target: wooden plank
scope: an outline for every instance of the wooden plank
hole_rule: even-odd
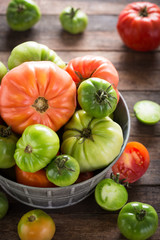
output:
[[[122,0],[118,2],[115,0],[99,0],[101,1],[95,0],[81,0],[77,1],[71,0],[45,0],[35,0],[40,9],[42,14],[53,15],[59,15],[62,10],[67,6],[71,6],[77,8],[79,8],[86,12],[88,15],[99,14],[118,15],[123,9],[127,4],[132,2],[134,1]],[[0,0],[0,14],[5,14],[6,12],[7,7],[10,1],[11,0]],[[159,5],[159,0],[151,0],[150,2],[157,3],[155,4]]]
[[[49,210],[44,210],[54,219],[56,226],[56,233],[54,237],[55,240],[62,240],[60,239],[69,240],[67,239],[76,240],[81,240],[85,239],[89,240],[93,240],[94,235],[94,240],[105,239],[109,240],[113,238],[119,240],[125,240],[125,238],[121,235],[117,226],[117,219],[119,211],[113,212],[109,212],[102,209],[97,205],[94,199],[93,193],[92,195],[78,204],[74,206],[66,208],[61,209]],[[9,240],[11,235],[13,240],[18,240],[17,229],[17,225],[20,218],[24,213],[32,209],[32,208],[22,204],[9,197],[10,204],[10,208],[7,215],[3,220],[3,224],[7,227],[1,229],[1,233],[3,237],[3,240]],[[158,211],[159,210],[160,192],[160,187],[147,187],[133,186],[135,187],[128,190],[129,196],[128,202],[135,201],[139,201],[150,204]],[[153,240],[158,240],[160,233],[160,229],[157,229],[157,231],[152,237]],[[160,217],[160,213],[158,212],[159,217]],[[16,203],[16,208],[14,207]]]
[[[87,29],[83,34],[72,35],[62,30],[62,28],[60,24],[59,19],[51,16],[42,16],[41,20],[34,26],[30,30],[23,32],[18,32],[10,30],[10,29],[6,21],[5,16],[1,16],[0,33],[0,51],[6,51],[10,50],[17,45],[22,42],[31,40],[39,42],[48,45],[48,47],[52,48],[56,50],[73,51],[105,51],[103,50],[112,51],[112,50],[119,51],[132,51],[125,47],[120,38],[117,32],[116,27],[116,23],[117,17],[115,16],[112,17],[108,16],[104,17],[107,19],[104,23],[100,16],[99,18],[98,15],[93,21],[98,23],[96,25],[92,24],[92,19]],[[104,31],[99,31],[100,27],[99,22],[103,22]],[[93,36],[96,36],[96,41],[93,41]]]

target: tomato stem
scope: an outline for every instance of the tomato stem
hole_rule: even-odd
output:
[[[74,128],[68,128],[65,130],[71,130],[79,132],[80,133],[74,136],[77,137],[79,139],[83,138],[82,142],[80,143],[82,143],[87,139],[89,139],[94,142],[93,136],[92,135],[92,131],[90,127],[90,125],[92,121],[94,118],[92,118],[89,122],[87,127],[82,129],[83,130],[81,130]]]
[[[69,171],[75,172],[75,170],[70,168],[65,165],[68,160],[68,157],[66,156],[62,156],[64,157],[60,156],[58,157],[57,157],[55,161],[57,169],[60,175],[62,175],[61,171],[64,169],[67,169]]]
[[[32,215],[28,217],[28,221],[30,222],[34,222],[36,219],[37,218],[33,215]]]
[[[136,208],[137,214],[136,212],[136,217],[138,221],[143,221],[144,218],[146,214],[146,211],[143,209],[142,209],[139,211],[138,212]]]
[[[18,13],[19,13],[23,12],[26,8],[26,6],[22,4],[18,4],[17,9]]]
[[[147,17],[148,15],[148,13],[147,6],[144,6],[144,7],[140,9],[139,14],[139,16],[143,17]]]
[[[11,127],[9,125],[7,128],[2,126],[0,129],[0,136],[3,137],[9,137],[12,133]]]
[[[32,151],[32,147],[29,145],[27,145],[24,151],[24,152],[29,153],[33,152]]]
[[[37,111],[41,113],[45,112],[49,107],[48,103],[48,99],[47,101],[44,97],[38,97],[35,101],[33,105],[31,106],[34,107],[36,110]]]
[[[95,94],[96,101],[100,104],[104,104],[108,103],[109,107],[112,108],[111,104],[109,100],[111,98],[117,99],[109,93],[109,91],[111,87],[111,85],[109,85],[109,86],[106,90],[102,89],[98,89]]]
[[[72,7],[70,11],[70,12],[65,13],[65,15],[69,15],[72,20],[76,14],[80,9],[80,8],[75,9]]]

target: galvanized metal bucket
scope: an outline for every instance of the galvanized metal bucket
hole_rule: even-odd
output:
[[[93,177],[88,180],[75,184],[66,187],[48,188],[42,188],[32,187],[20,184],[13,181],[3,176],[0,171],[0,184],[4,191],[8,193],[12,197],[21,202],[27,205],[38,208],[50,209],[54,209],[61,208],[73,205],[81,201],[89,196],[94,190],[99,181],[105,178],[107,172],[118,159],[124,150],[128,140],[130,131],[130,117],[128,108],[126,103],[122,95],[120,93],[120,99],[114,114],[114,119],[121,127],[123,131],[124,142],[119,155],[115,158],[111,164],[104,169],[100,171]]]

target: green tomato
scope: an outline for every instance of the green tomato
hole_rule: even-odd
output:
[[[95,189],[95,198],[98,205],[104,209],[110,211],[114,211],[118,210],[123,207],[126,203],[128,199],[128,193],[125,187],[118,182],[116,182],[112,179],[102,179],[97,185]]]
[[[83,110],[77,110],[70,121],[66,124],[64,132],[62,137],[63,139],[61,147],[61,151],[62,153],[70,155],[76,159],[79,163],[81,172],[93,171],[97,169],[104,168],[115,159],[120,152],[123,142],[123,135],[121,127],[109,117],[101,118],[98,119],[90,116]]]
[[[84,110],[90,115],[97,118],[101,118],[107,116],[108,116],[116,109],[117,103],[117,96],[116,92],[110,83],[102,79],[96,78],[92,78],[85,80],[79,85],[78,90],[78,100],[79,104],[83,110]]]
[[[2,219],[7,213],[9,206],[8,200],[6,195],[2,192],[0,192],[0,219]]]
[[[34,1],[30,0],[11,0],[8,6],[6,14],[8,24],[12,30],[19,31],[25,31],[29,29],[35,24],[38,22],[41,16],[40,10],[36,3]]]
[[[18,140],[18,137],[12,132],[10,127],[5,127],[7,126],[0,125],[0,159],[0,168],[7,169],[5,168],[10,168],[15,165],[14,154],[16,148],[16,144]]]
[[[127,239],[132,240],[144,240],[149,238],[154,234],[158,227],[158,215],[154,208],[151,205],[139,202],[130,202],[123,207],[119,213],[118,218],[118,226],[120,230],[120,231]]]
[[[84,31],[88,24],[88,18],[86,14],[82,11],[80,9],[76,9],[72,7],[68,6],[62,11],[59,17],[62,27],[68,32],[72,34],[76,34],[80,33]]]
[[[0,63],[0,83],[3,77],[4,77],[7,72],[7,69],[5,65],[1,62]]]
[[[41,124],[34,124],[36,125],[31,125],[26,128],[23,133],[21,138],[18,140],[14,156],[16,163],[20,169],[26,172],[35,172],[45,167],[49,164],[49,163],[56,155],[59,149],[60,144],[58,135],[53,130],[46,126]]]
[[[147,100],[141,100],[143,101],[138,101],[134,106],[133,108],[136,116],[139,121],[145,124],[146,124],[150,125],[155,124],[160,121],[160,105],[155,102]]]
[[[8,68],[11,69],[19,65],[24,62],[31,61],[49,61],[53,62],[61,68],[64,68],[66,65],[60,57],[54,51],[50,49],[46,46],[33,41],[29,41],[25,42],[16,46],[12,51],[8,59]]]
[[[61,187],[70,185],[74,183],[77,180],[80,173],[80,168],[78,162],[72,157],[68,155],[59,155],[49,164],[47,168],[46,173],[48,180],[56,185]]]

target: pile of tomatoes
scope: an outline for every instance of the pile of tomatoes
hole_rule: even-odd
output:
[[[44,45],[31,41],[16,46],[12,51],[8,59],[8,66],[9,70],[2,79],[0,89],[0,111],[2,120],[4,124],[0,126],[1,153],[0,168],[6,169],[15,166],[15,170],[17,182],[27,185],[39,187],[44,187],[67,186],[86,178],[93,176],[95,170],[105,168],[119,154],[123,141],[123,134],[120,125],[113,120],[113,113],[117,106],[119,99],[118,85],[119,79],[117,71],[111,62],[104,57],[90,55],[74,58],[66,65],[55,52]]]

